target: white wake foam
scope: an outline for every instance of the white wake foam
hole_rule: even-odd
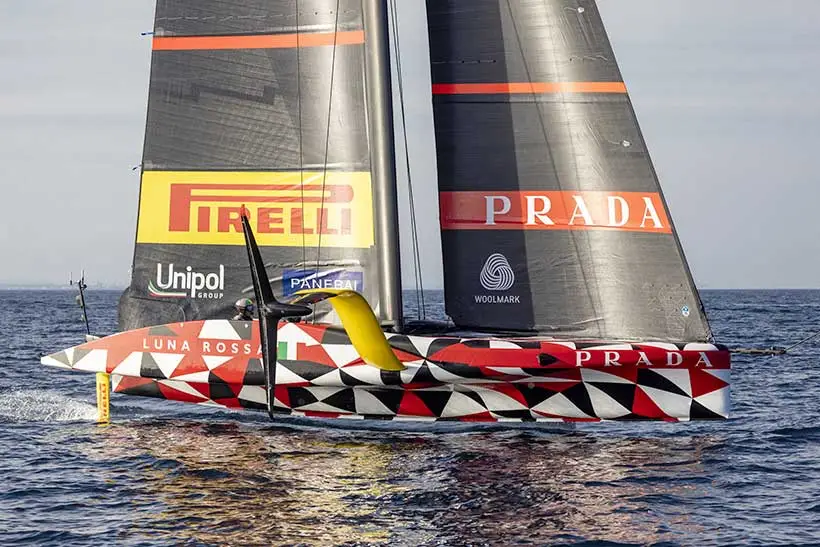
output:
[[[96,421],[97,411],[94,405],[68,397],[55,391],[47,390],[42,391],[32,390],[19,390],[0,395],[0,417],[17,422],[44,421]]]

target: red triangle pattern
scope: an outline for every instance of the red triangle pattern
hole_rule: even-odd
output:
[[[164,384],[157,382],[160,391],[166,399],[185,402],[200,403],[208,400],[208,397],[199,398],[191,394],[184,392],[178,390]]]
[[[426,417],[435,417],[435,415],[423,402],[416,394],[410,391],[404,393],[399,408],[399,414]]]
[[[729,384],[704,370],[696,369],[692,369],[690,372],[690,379],[693,397],[698,397],[718,390],[727,387]]]
[[[636,415],[649,418],[662,419],[671,418],[665,412],[658,407],[646,393],[642,390],[640,386],[637,386],[635,392],[632,411]]]
[[[245,356],[241,356],[232,359],[214,368],[211,372],[226,383],[231,384],[236,384],[241,385],[244,381],[248,366],[249,357]]]

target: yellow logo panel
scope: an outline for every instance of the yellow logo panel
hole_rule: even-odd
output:
[[[263,246],[326,247],[368,248],[374,244],[373,208],[370,172],[182,172],[145,171],[142,176],[137,242],[163,244],[245,245],[239,216],[243,205],[249,210],[251,223],[258,243]]]

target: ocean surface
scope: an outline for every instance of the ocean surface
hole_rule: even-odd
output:
[[[39,356],[79,343],[84,333],[72,291],[0,291],[0,545],[457,545],[820,545],[820,337],[783,356],[733,358],[733,416],[728,422],[587,424],[565,431],[533,426],[511,430],[495,426],[417,425],[284,418],[271,423],[265,414],[223,411],[179,403],[112,395],[112,425],[95,424],[94,376],[39,366]],[[718,340],[731,346],[788,345],[820,329],[820,291],[706,291],[703,296]],[[93,332],[109,333],[115,330],[118,292],[90,291],[88,298]],[[428,307],[441,314],[440,294],[427,294]]]

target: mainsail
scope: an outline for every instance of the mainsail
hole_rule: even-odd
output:
[[[565,337],[627,340],[704,341],[712,336],[595,1],[589,0],[427,0],[447,312],[459,327],[536,331]]]
[[[361,0],[324,1],[320,0],[158,0],[156,11],[146,133],[143,156],[139,214],[131,283],[120,303],[121,330],[176,321],[228,317],[235,299],[253,294],[239,215],[243,204],[247,207],[276,293],[286,296],[302,288],[350,288],[363,293],[377,307],[380,283],[375,268],[373,195],[365,102],[365,53]]]

